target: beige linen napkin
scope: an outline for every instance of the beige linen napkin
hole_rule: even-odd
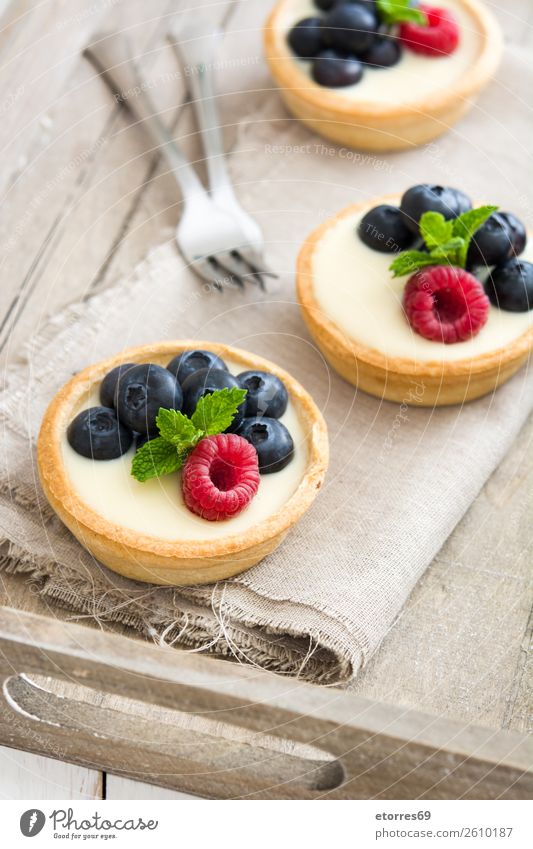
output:
[[[533,76],[525,67],[527,54],[518,50],[508,59],[503,73],[468,119],[443,139],[423,149],[387,157],[351,153],[322,142],[286,115],[260,64],[250,85],[260,90],[251,113],[249,96],[233,152],[232,167],[238,192],[252,213],[260,218],[267,236],[269,262],[283,272],[280,293],[270,297],[253,290],[220,294],[199,283],[184,266],[168,233],[168,242],[152,252],[133,277],[55,317],[32,343],[23,361],[10,367],[6,388],[0,395],[0,419],[3,430],[0,463],[0,537],[4,540],[1,568],[26,573],[46,598],[102,622],[116,620],[159,642],[205,650],[321,683],[343,682],[357,674],[392,626],[412,588],[505,453],[533,406],[533,377],[527,367],[493,395],[461,408],[427,410],[382,402],[356,391],[329,370],[307,335],[294,299],[293,272],[296,251],[309,229],[344,204],[426,180],[460,185],[475,197],[504,204],[523,217],[532,218],[523,191],[522,139],[527,137],[524,115],[512,107],[527,99]],[[97,563],[83,550],[47,507],[37,482],[34,444],[43,412],[55,391],[78,369],[130,346],[159,340],[186,337],[230,343],[269,357],[293,373],[313,395],[328,421],[331,445],[331,464],[326,483],[314,505],[275,553],[238,578],[209,587],[181,589],[157,588],[121,579]],[[238,109],[240,93],[225,103],[227,113]]]

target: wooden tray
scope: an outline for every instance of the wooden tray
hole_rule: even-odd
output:
[[[216,798],[336,799],[375,798],[497,798],[530,799],[533,794],[533,742],[522,735],[459,724],[404,709],[368,701],[340,691],[312,686],[232,663],[146,646],[135,640],[6,608],[1,611],[0,645],[2,690],[0,706],[0,743],[79,763],[196,794]]]

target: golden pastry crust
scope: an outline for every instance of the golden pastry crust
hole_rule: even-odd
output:
[[[409,104],[392,106],[378,103],[357,103],[331,89],[324,88],[313,82],[298,66],[285,44],[287,34],[282,24],[285,9],[290,0],[278,0],[264,25],[264,50],[271,73],[289,110],[319,134],[340,144],[371,151],[384,151],[402,149],[424,144],[444,133],[460,119],[471,107],[475,98],[495,73],[502,55],[503,41],[500,27],[491,12],[478,0],[460,0],[465,10],[473,19],[475,31],[480,34],[481,46],[477,58],[466,76],[444,91],[424,97]]]
[[[372,395],[388,400],[430,407],[464,403],[487,394],[509,379],[528,358],[533,347],[533,326],[507,346],[476,357],[453,361],[418,361],[410,358],[388,357],[376,349],[369,348],[348,337],[322,310],[315,296],[313,274],[313,254],[324,234],[342,218],[356,214],[369,206],[368,201],[346,208],[313,231],[304,242],[297,259],[297,295],[304,319],[318,346],[332,367],[347,381]],[[398,203],[398,195],[387,195],[376,198],[371,206],[387,203]]]
[[[182,585],[208,583],[233,576],[251,567],[276,548],[290,529],[310,506],[323,482],[329,459],[327,429],[323,417],[310,396],[291,375],[263,358],[223,344],[194,340],[179,340],[129,349],[117,356],[88,367],[71,379],[54,397],[44,416],[37,444],[37,460],[40,479],[47,499],[60,518],[84,547],[109,568],[132,579],[158,584]],[[296,491],[280,511],[249,529],[245,535],[233,535],[209,541],[169,541],[142,534],[109,521],[85,504],[73,489],[64,466],[61,444],[67,427],[75,414],[83,407],[90,392],[109,370],[123,362],[151,362],[165,366],[173,356],[192,348],[204,348],[242,365],[244,369],[258,368],[274,373],[284,382],[307,435],[308,462],[305,474]]]

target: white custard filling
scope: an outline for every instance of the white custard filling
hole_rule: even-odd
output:
[[[315,298],[323,312],[348,337],[359,344],[379,351],[386,356],[408,358],[420,361],[453,361],[472,358],[507,347],[533,325],[533,311],[514,313],[491,307],[488,321],[476,336],[467,341],[449,344],[428,340],[413,331],[405,316],[402,305],[402,299],[407,277],[393,279],[389,268],[395,254],[377,252],[363,243],[357,233],[359,220],[376,204],[372,203],[360,211],[342,217],[326,231],[315,248],[312,258],[312,273]],[[533,243],[530,238],[520,258],[533,262]]]
[[[394,66],[384,69],[365,67],[361,81],[354,85],[332,89],[316,85],[311,78],[312,60],[299,60],[291,50],[285,37],[283,40],[284,49],[294,60],[301,71],[309,77],[312,85],[326,92],[331,92],[362,103],[368,102],[398,106],[415,102],[429,95],[445,91],[468,74],[479,54],[482,46],[482,36],[479,32],[474,18],[459,0],[440,0],[434,4],[452,11],[460,27],[460,41],[456,50],[448,56],[428,57],[404,48],[399,62]],[[311,0],[292,0],[286,4],[280,19],[282,32],[287,34],[294,24],[306,17],[321,16],[320,12]]]
[[[204,541],[247,532],[252,527],[278,512],[296,491],[305,473],[308,459],[306,432],[293,404],[289,401],[288,409],[280,420],[291,433],[295,448],[293,459],[285,468],[278,472],[261,476],[258,492],[246,509],[233,519],[216,522],[205,520],[189,511],[182,500],[180,472],[140,483],[131,476],[131,463],[135,450],[133,446],[123,457],[107,461],[94,461],[78,454],[70,447],[65,434],[62,445],[63,462],[71,484],[81,501],[108,521],[143,534],[169,541]],[[79,409],[99,405],[98,388]],[[245,367],[225,361],[233,374],[243,371]]]

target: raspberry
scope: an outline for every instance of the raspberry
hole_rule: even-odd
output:
[[[182,476],[182,489],[186,506],[193,512],[210,521],[218,521],[233,517],[246,508],[257,492],[260,481],[257,452],[249,442],[235,434],[220,434],[203,438],[191,452],[185,463]]]
[[[444,8],[428,6],[421,3],[419,7],[426,15],[429,23],[425,26],[408,22],[401,24],[399,33],[401,41],[414,52],[432,56],[442,56],[450,54],[457,48],[460,36],[459,28],[456,18],[450,10]]]
[[[415,273],[408,281],[404,291],[403,302],[405,313],[412,328],[424,338],[449,344],[466,340],[476,335],[487,322],[490,306],[489,301],[479,280],[461,268],[450,266],[431,266]]]

